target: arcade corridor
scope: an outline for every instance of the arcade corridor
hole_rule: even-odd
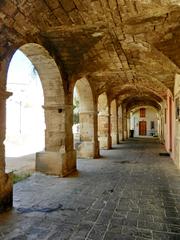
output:
[[[26,180],[22,182],[18,183],[14,186],[14,210],[0,215],[0,240],[12,239],[15,240],[33,239],[44,240],[69,240],[117,240],[122,239],[131,240],[139,240],[152,239],[157,240],[180,239],[180,175],[172,160],[166,156],[160,156],[159,153],[165,152],[163,145],[160,145],[157,139],[153,138],[137,138],[120,143],[110,150],[104,150],[100,153],[104,156],[97,160],[78,160],[78,174],[67,178],[59,178],[36,173]]]

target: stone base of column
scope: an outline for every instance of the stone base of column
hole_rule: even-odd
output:
[[[127,140],[128,136],[127,138],[127,131],[124,131],[123,139],[124,140],[122,141]]]
[[[0,173],[0,212],[6,211],[12,208],[13,204],[13,185],[12,174],[10,173],[11,174]]]
[[[119,142],[123,141],[123,135],[121,131],[119,134]]]
[[[117,134],[113,134],[111,135],[112,139],[112,144],[115,145],[118,143],[118,138]]]
[[[98,144],[95,144],[95,142],[88,141],[84,141],[80,143],[77,148],[77,154],[78,158],[90,158],[90,159],[94,158],[98,158],[99,156],[99,148]]]
[[[76,171],[76,151],[74,150],[70,151],[65,153],[57,152],[44,151],[46,152],[40,152],[36,153],[36,171],[37,171],[50,175],[56,175],[62,177],[64,177]]]
[[[94,158],[100,158],[100,152],[99,141],[97,141],[96,143],[95,141],[94,148]]]
[[[111,141],[111,137],[105,136],[101,137],[103,136],[99,137],[100,149],[104,149],[107,150],[111,148],[112,146]]]

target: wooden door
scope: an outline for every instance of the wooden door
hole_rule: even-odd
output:
[[[139,135],[141,136],[145,136],[146,134],[146,121],[139,121]]]

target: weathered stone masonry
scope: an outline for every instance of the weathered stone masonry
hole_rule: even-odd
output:
[[[4,208],[6,204],[11,206],[12,186],[10,177],[5,174],[4,147],[3,143],[5,139],[5,102],[8,96],[6,85],[8,66],[13,54],[17,49],[21,49],[33,63],[39,74],[43,88],[45,101],[44,106],[46,126],[45,139],[45,151],[37,154],[36,164],[37,170],[50,174],[65,176],[76,170],[76,153],[74,149],[72,129],[73,113],[73,87],[78,81],[86,84],[80,91],[81,105],[80,119],[81,123],[81,143],[77,152],[78,156],[91,158],[98,157],[100,148],[110,149],[112,144],[126,139],[129,135],[129,111],[138,106],[153,106],[160,112],[161,132],[160,136],[178,167],[180,161],[179,138],[177,134],[179,127],[179,121],[175,117],[175,99],[179,97],[178,83],[174,92],[174,83],[179,81],[177,77],[180,73],[180,5],[179,0],[165,0],[161,1],[151,0],[96,0],[92,1],[76,0],[25,0],[20,1],[14,0],[1,0],[0,6],[0,119],[0,209]],[[91,94],[89,105],[82,93],[86,91]],[[112,110],[112,101],[117,103],[116,111]],[[103,95],[106,101],[99,101]],[[86,108],[82,107],[86,104]]]

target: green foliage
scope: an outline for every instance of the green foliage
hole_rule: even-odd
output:
[[[78,124],[79,122],[79,113],[73,113],[73,124]]]
[[[31,176],[31,174],[30,173],[18,174],[13,173],[13,184],[14,184],[18,182],[22,181]]]
[[[73,101],[73,124],[75,124],[79,123],[79,100],[76,98],[74,98]]]

